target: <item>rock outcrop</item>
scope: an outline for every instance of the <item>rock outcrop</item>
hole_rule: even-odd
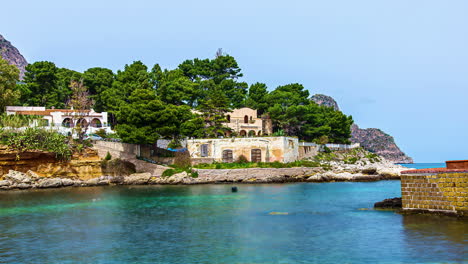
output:
[[[333,107],[334,109],[339,111],[340,110],[338,105],[336,101],[331,97],[326,95],[320,94],[316,94],[309,98],[317,104],[322,106]]]
[[[101,164],[101,160],[97,154],[91,150],[88,151],[85,156],[75,156],[69,161],[61,161],[56,159],[54,154],[52,153],[37,151],[30,151],[19,153],[10,150],[4,146],[0,146],[0,179],[11,170],[25,173],[29,171],[33,171],[42,177],[52,177],[75,178],[85,180],[98,177],[103,175]]]
[[[374,153],[385,158],[386,159],[395,163],[413,163],[413,159],[409,157],[403,152],[400,149],[396,144],[393,137],[387,134],[381,130],[376,128],[371,128],[363,129],[359,128],[355,123],[351,127],[352,136],[351,139],[352,143],[358,143],[366,150]],[[338,104],[332,97],[320,94],[317,94],[311,97],[311,99],[318,104],[325,106],[332,107],[336,110],[339,110]]]
[[[396,163],[413,163],[413,159],[409,157],[403,152],[400,149],[396,144],[393,137],[387,134],[380,129],[372,128],[363,129],[359,128],[356,124],[353,124],[351,128],[352,136],[351,141],[354,143],[358,143],[365,149],[376,154],[385,158],[386,159]]]
[[[374,205],[374,208],[383,209],[401,209],[402,207],[402,198],[400,197],[396,197],[394,198],[386,199],[380,202],[376,202]]]
[[[0,36],[0,56],[11,64],[16,66],[20,71],[20,79],[23,79],[25,71],[25,67],[29,64],[26,60],[21,54],[16,47],[15,47],[7,40],[1,35]]]

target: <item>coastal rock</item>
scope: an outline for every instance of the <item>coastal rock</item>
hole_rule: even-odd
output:
[[[62,178],[61,181],[62,181],[62,185],[65,186],[71,186],[75,184],[75,181],[71,179],[66,178]]]
[[[377,172],[382,178],[387,179],[400,179],[401,175],[401,170],[397,168],[379,168],[377,171]]]
[[[11,185],[11,182],[8,180],[1,180],[0,183],[0,187],[9,186]]]
[[[395,163],[413,163],[413,159],[409,157],[403,152],[400,149],[396,144],[394,138],[381,130],[376,128],[371,128],[363,129],[359,128],[356,124],[352,124],[351,129],[352,135],[351,142],[358,143],[365,149]]]
[[[24,173],[12,170],[9,170],[9,173],[4,176],[5,179],[13,182],[20,183],[29,183],[32,181],[30,177],[28,177],[28,175]]]
[[[402,208],[402,198],[400,197],[396,197],[394,198],[386,199],[380,202],[378,202],[374,204],[374,208],[393,209],[398,209]]]
[[[36,181],[40,179],[42,177],[40,176],[36,173],[30,170],[29,169],[26,173],[27,177],[29,177],[31,180]]]
[[[139,184],[147,184],[151,177],[152,177],[151,173],[134,173],[136,174],[131,174],[131,175],[124,178],[124,184],[130,184],[128,185]]]
[[[395,163],[413,163],[413,159],[400,150],[400,149],[396,144],[393,137],[379,129],[373,128],[361,129],[355,123],[351,127],[351,143],[358,143],[365,149]],[[332,97],[321,94],[316,94],[311,97],[311,100],[322,106],[333,107],[334,109],[339,111],[339,107],[336,101]]]
[[[28,189],[32,187],[30,184],[24,183],[20,183],[16,185],[16,188],[23,189]]]
[[[37,187],[40,188],[44,188],[61,187],[62,185],[62,180],[59,178],[43,178],[45,179],[40,179],[37,184]]]

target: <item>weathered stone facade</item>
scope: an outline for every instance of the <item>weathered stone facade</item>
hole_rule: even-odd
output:
[[[217,162],[233,162],[239,159],[239,157],[243,155],[248,161],[255,162],[272,162],[276,161],[285,163],[295,161],[299,159],[298,140],[299,139],[290,137],[259,137],[255,138],[234,138],[212,139],[192,139],[187,141],[187,147],[192,159],[197,163],[197,159],[211,159]]]
[[[424,211],[446,213],[455,214],[463,216],[468,216],[468,172],[445,172],[440,170],[441,173],[434,172],[430,173],[414,173],[418,170],[403,172],[401,178],[401,185],[403,210],[410,211]]]
[[[225,125],[233,130],[237,135],[242,136],[256,136],[263,135],[263,120],[257,116],[257,110],[249,108],[242,108],[238,109],[234,109],[232,112],[226,113],[226,118],[228,121]],[[228,133],[226,136],[230,136]]]

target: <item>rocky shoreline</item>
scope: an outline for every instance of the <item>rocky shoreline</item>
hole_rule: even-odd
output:
[[[225,169],[193,169],[194,174],[199,177],[193,177],[185,172],[179,173],[168,177],[164,177],[159,173],[136,173],[126,176],[102,176],[85,180],[74,178],[43,177],[32,171],[27,171],[26,173],[10,170],[0,181],[0,190],[35,189],[70,187],[105,186],[106,185],[164,185],[171,184],[176,185],[234,183],[273,183],[306,182],[363,181],[395,180],[400,179],[400,172],[406,168],[396,165],[383,164],[382,163],[367,166],[351,165],[344,165],[336,166],[331,170],[327,170],[321,167],[269,168]]]

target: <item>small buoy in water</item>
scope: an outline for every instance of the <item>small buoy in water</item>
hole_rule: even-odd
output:
[[[238,188],[234,186],[234,187],[231,188],[232,193],[233,192],[237,192],[238,190]]]

